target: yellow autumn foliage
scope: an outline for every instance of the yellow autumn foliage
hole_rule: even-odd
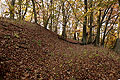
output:
[[[115,30],[111,30],[111,32],[109,33],[105,42],[105,46],[108,48],[113,48],[117,38],[117,32],[116,34]]]

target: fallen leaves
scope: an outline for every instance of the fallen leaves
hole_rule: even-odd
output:
[[[24,25],[24,27],[20,28],[19,27],[23,26],[22,24],[18,24],[12,25],[15,23],[10,24],[8,21],[10,20],[4,22],[4,19],[0,24],[1,25],[2,23],[2,28],[0,28],[0,31],[2,31],[2,35],[0,37],[0,71],[4,78],[4,80],[90,80],[88,79],[97,80],[101,79],[106,80],[117,80],[120,76],[120,67],[119,56],[115,54],[111,51],[101,48],[98,48],[91,45],[82,46],[78,44],[72,44],[67,42],[63,40],[58,39],[58,36],[54,33],[39,26],[32,23],[32,27],[28,27],[31,25],[25,24]],[[5,25],[6,27],[3,26]]]

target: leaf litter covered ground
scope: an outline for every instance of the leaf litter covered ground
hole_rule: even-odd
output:
[[[58,35],[48,30],[47,30],[40,26],[29,22],[20,21],[1,18],[0,19],[0,74],[2,78],[3,76],[3,80],[118,80],[120,77],[120,55],[119,55],[112,51],[99,47],[95,47],[91,45],[88,45],[84,46],[79,44],[75,44],[69,43],[63,40],[58,38]]]

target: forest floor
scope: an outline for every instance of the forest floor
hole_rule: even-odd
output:
[[[116,80],[120,79],[120,55],[108,49],[107,49],[100,47],[95,47],[92,45],[85,45],[75,44],[69,43],[63,40],[58,38],[58,35],[53,32],[49,31],[38,25],[29,22],[13,20],[8,19],[0,18],[0,74],[2,78],[3,76],[3,80]]]

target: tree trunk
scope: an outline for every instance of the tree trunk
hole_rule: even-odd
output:
[[[74,36],[74,40],[77,40],[76,30],[78,25],[78,22],[80,21],[76,21],[75,31]]]
[[[52,9],[51,13],[51,16],[52,14],[51,18],[50,27],[51,32],[52,31],[53,21],[53,16],[54,14],[52,12],[53,12],[52,8],[53,10],[52,4],[53,6],[53,0],[50,1],[51,5],[51,11]]]
[[[22,20],[24,20],[26,14],[28,9],[28,1],[26,0],[26,8],[24,14],[22,16]]]
[[[118,19],[119,19],[119,22],[118,22],[118,38],[117,39],[114,47],[114,49],[117,53],[120,53],[120,35],[119,35],[119,30],[120,30],[120,14],[118,15],[119,17]],[[119,2],[119,11],[120,11],[120,0],[117,1]],[[120,13],[120,12],[119,12]]]
[[[76,31],[74,34],[74,40],[77,40],[76,35]]]
[[[92,30],[93,18],[93,11],[91,11],[90,18],[90,33],[88,34],[90,34],[89,38],[88,43],[92,43]],[[90,0],[90,5],[91,3],[90,8],[92,8],[92,4],[93,0]]]
[[[117,53],[120,53],[120,39],[119,37],[116,41],[114,49]]]
[[[14,19],[14,10],[15,0],[13,0],[11,1],[10,14],[10,18],[13,19]]]
[[[111,11],[107,21],[106,24],[103,37],[101,45],[104,47],[104,45],[106,34],[107,29],[109,22],[110,19],[113,11],[113,8],[111,8]]]
[[[119,18],[118,27],[118,38],[120,38],[120,33],[119,35],[120,31],[119,33],[120,29],[120,0],[118,0],[119,4],[119,13],[118,17],[119,15],[118,20]]]
[[[34,15],[34,19],[36,24],[37,22],[37,15],[35,7],[35,3],[34,0],[32,0],[33,9]]]
[[[57,28],[59,21],[60,14],[61,6],[59,6],[59,12],[57,17],[54,18],[58,21],[55,22],[55,33],[59,32],[58,31]]]
[[[67,25],[66,18],[67,18],[65,14],[64,3],[62,0],[62,8],[63,20],[63,28],[62,35],[65,39],[67,37],[66,32],[66,23]]]
[[[83,30],[83,44],[86,44],[87,43],[86,32],[86,28],[87,20],[87,16],[84,17]],[[85,7],[85,11],[84,14],[87,13],[87,0],[84,0]]]
[[[95,45],[99,45],[100,39],[100,32],[101,24],[100,20],[101,16],[101,10],[99,10],[98,22],[96,23],[98,23],[97,32],[97,33],[95,41]]]
[[[19,0],[19,9],[20,7],[19,12],[19,20],[20,20],[22,16],[21,15],[21,8],[22,0]]]

